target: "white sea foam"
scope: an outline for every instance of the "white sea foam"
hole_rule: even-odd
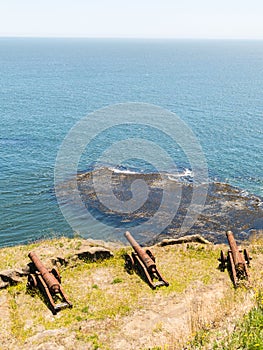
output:
[[[174,174],[168,174],[168,179],[171,181],[178,181],[179,178],[190,177],[192,178],[193,176],[193,171],[192,171],[189,169],[185,169],[182,173]]]
[[[138,172],[129,170],[130,169],[122,169],[114,168],[110,167],[109,170],[115,173],[126,174],[138,174]]]

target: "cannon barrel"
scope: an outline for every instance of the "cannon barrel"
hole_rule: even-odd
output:
[[[245,261],[242,255],[240,254],[239,249],[236,242],[233,234],[232,231],[227,231],[226,234],[230,248],[232,255],[234,263],[234,265],[238,268],[242,268],[242,267],[245,263]]]
[[[125,261],[126,268],[129,272],[133,269],[139,273],[147,282],[151,288],[155,289],[157,287],[163,286],[167,286],[170,284],[165,280],[164,280],[157,268],[155,262],[155,258],[151,251],[148,249],[145,251],[136,241],[130,233],[130,232],[126,231],[124,235],[135,251],[131,253],[131,255],[126,254]]]
[[[156,267],[156,265],[154,261],[152,259],[141,247],[136,241],[133,237],[130,232],[126,231],[125,236],[133,248],[145,265],[146,267],[150,269]]]
[[[248,266],[250,265],[250,259],[247,249],[241,250],[238,247],[232,231],[228,230],[226,233],[230,249],[228,249],[227,258],[222,250],[219,258],[221,271],[224,271],[227,266],[233,282],[235,287],[237,287],[239,283],[239,280],[244,279],[249,280]]]
[[[59,293],[60,291],[60,285],[58,281],[53,274],[48,271],[48,270],[43,264],[34,252],[30,252],[28,256],[34,264],[36,268],[42,276],[47,285],[51,292],[55,293]]]

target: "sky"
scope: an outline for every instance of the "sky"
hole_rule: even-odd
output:
[[[0,0],[0,37],[14,36],[55,37],[128,38],[188,38],[243,39],[263,39],[263,0],[126,0]]]

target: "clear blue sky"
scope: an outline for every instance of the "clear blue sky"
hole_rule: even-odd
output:
[[[101,37],[178,38],[232,38],[263,39],[263,0],[128,0],[21,0],[0,0],[0,36],[24,36]]]

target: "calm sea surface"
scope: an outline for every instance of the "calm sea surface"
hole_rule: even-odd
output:
[[[73,235],[72,230],[61,213],[54,194],[54,169],[57,152],[64,138],[75,123],[88,114],[102,107],[123,102],[144,102],[157,105],[174,112],[188,124],[198,138],[206,157],[211,180],[226,182],[259,196],[263,196],[263,41],[237,41],[109,40],[63,39],[9,39],[1,38],[0,43],[0,157],[1,161],[0,182],[0,246],[13,245],[56,235]],[[94,238],[101,238],[94,228]]]

